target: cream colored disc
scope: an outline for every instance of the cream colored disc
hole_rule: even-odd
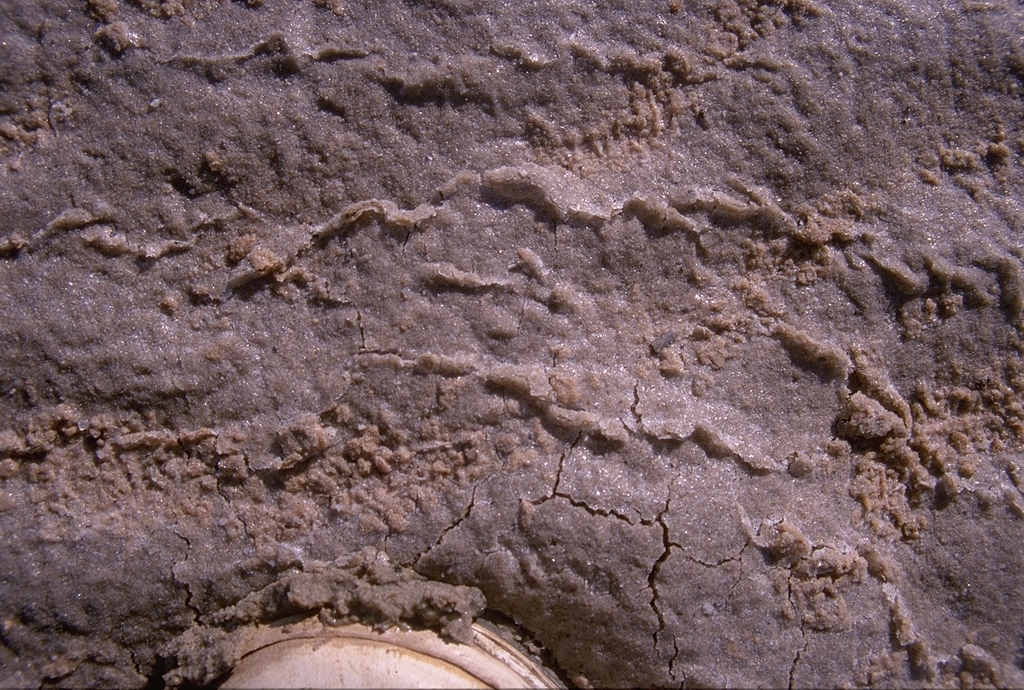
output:
[[[256,627],[243,647],[243,656],[221,688],[559,688],[563,686],[553,676],[493,629],[479,624],[473,625],[474,639],[471,645],[449,642],[430,631],[406,631],[395,629],[379,632],[363,625],[325,626],[315,619]]]

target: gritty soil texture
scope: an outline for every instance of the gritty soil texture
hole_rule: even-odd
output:
[[[231,659],[205,654],[241,624],[302,612],[461,629],[484,605],[523,626],[577,686],[1024,686],[1024,6],[1017,0],[637,0],[504,3],[496,0],[0,0],[0,686],[149,687],[205,681]]]

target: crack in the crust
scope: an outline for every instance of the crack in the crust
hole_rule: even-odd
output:
[[[475,496],[480,484],[473,485],[470,501],[461,515],[449,526],[444,529],[438,537],[434,544],[424,549],[413,558],[411,562],[414,564],[418,563],[423,557],[435,548],[439,547],[446,536],[462,524],[469,516],[475,505]]]
[[[803,642],[802,646],[797,651],[791,664],[788,679],[788,686],[789,690],[793,690],[795,686],[795,677],[797,666],[802,655],[809,645],[806,634],[806,625],[801,616],[800,624],[801,638]],[[790,605],[796,610],[794,599],[792,583],[792,574],[787,579],[787,595]]]
[[[651,591],[650,607],[659,621],[659,627],[652,635],[654,650],[658,654],[659,636],[663,634],[671,635],[673,653],[668,663],[670,677],[676,678],[677,672],[682,678],[680,687],[686,686],[686,674],[675,667],[680,655],[680,650],[676,635],[668,630],[666,619],[660,605],[660,593],[658,583],[661,570],[673,553],[677,552],[690,562],[705,568],[717,568],[729,563],[738,561],[741,557],[743,548],[734,556],[730,556],[714,562],[707,562],[686,553],[683,545],[672,540],[666,517],[669,513],[673,486],[670,486],[664,507],[654,520],[643,521],[642,524],[650,525],[657,524],[661,530],[663,550],[652,566],[647,579],[648,587]],[[730,596],[743,577],[742,572],[738,572],[729,592]]]
[[[541,502],[557,497],[565,499],[574,507],[581,508],[591,515],[595,516],[615,518],[630,525],[635,525],[636,523],[628,517],[612,509],[605,509],[595,508],[583,501],[578,500],[567,494],[555,491],[550,497],[541,500]],[[640,519],[639,524],[644,525],[650,525],[653,521]]]
[[[542,498],[534,502],[535,505],[539,505],[553,498],[560,496],[559,489],[561,483],[565,460],[576,448],[581,441],[584,434],[580,432],[573,441],[562,453],[560,457],[555,479],[550,495]]]
[[[634,400],[630,406],[630,410],[635,421],[636,430],[629,430],[632,435],[647,442],[652,445],[661,439],[645,430],[642,416],[638,409],[640,402],[640,382],[636,381],[633,387],[633,396]]]
[[[671,498],[671,491],[670,491],[663,510],[656,518],[656,522],[661,527],[663,551],[653,565],[648,575],[647,583],[652,595],[650,605],[659,623],[659,627],[652,635],[654,653],[658,653],[659,636],[666,631],[667,625],[664,614],[659,605],[659,592],[657,581],[661,568],[671,555],[672,548],[680,546],[671,541],[668,526],[664,518],[668,511]],[[675,635],[671,634],[673,654],[669,662],[669,673],[674,677],[675,670],[674,666],[679,654],[679,650]]]
[[[807,649],[808,641],[804,637],[804,642],[800,649],[798,649],[791,665],[788,680],[788,689],[793,690],[795,686],[795,677],[797,666],[803,652]],[[804,635],[803,626],[802,624],[801,627],[802,635]]]
[[[185,589],[188,595],[184,604],[193,612],[193,622],[198,623],[201,613],[199,609],[194,603],[195,596],[189,583],[179,577],[172,566],[171,571],[175,581],[182,585]],[[183,560],[175,564],[175,566],[186,564],[188,561],[192,546],[190,540],[178,531],[176,526],[171,530],[176,536],[184,542],[186,547],[185,556]]]
[[[355,309],[355,326],[359,331],[359,352],[365,352],[367,348],[367,334],[362,328],[362,309]]]
[[[561,454],[554,484],[550,494],[531,502],[536,507],[555,498],[561,498],[567,501],[574,507],[582,509],[592,516],[615,518],[630,525],[650,525],[654,521],[641,519],[635,522],[627,516],[613,509],[606,509],[596,508],[581,500],[575,498],[571,495],[559,490],[562,480],[565,460],[577,447],[582,440],[585,434],[581,432],[568,447]]]
[[[728,557],[716,562],[706,562],[684,553],[682,557],[695,564],[705,568],[712,569],[717,568],[725,564],[734,562],[738,560],[738,556],[734,557]],[[679,544],[672,542],[672,545],[682,548]],[[733,586],[735,588],[735,582]]]
[[[727,599],[731,599],[736,588],[743,579],[742,567],[738,570],[736,579],[730,587]],[[730,557],[723,560],[722,563],[740,561],[742,558],[743,553],[749,546],[749,542],[747,542],[734,557]]]

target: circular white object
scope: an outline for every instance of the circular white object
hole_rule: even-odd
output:
[[[314,618],[253,628],[243,647],[243,656],[220,688],[563,688],[553,676],[494,630],[479,624],[473,626],[474,643],[467,645],[446,641],[431,631],[410,631],[395,629],[379,632],[363,625],[325,626]]]

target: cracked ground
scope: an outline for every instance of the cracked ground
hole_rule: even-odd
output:
[[[193,681],[184,650],[254,596],[368,551],[437,582],[472,587],[541,645],[575,686],[1024,686],[1024,364],[1020,343],[1024,303],[1024,16],[1019,2],[740,0],[569,2],[273,0],[222,3],[204,0],[0,0],[0,686],[151,687]]]

